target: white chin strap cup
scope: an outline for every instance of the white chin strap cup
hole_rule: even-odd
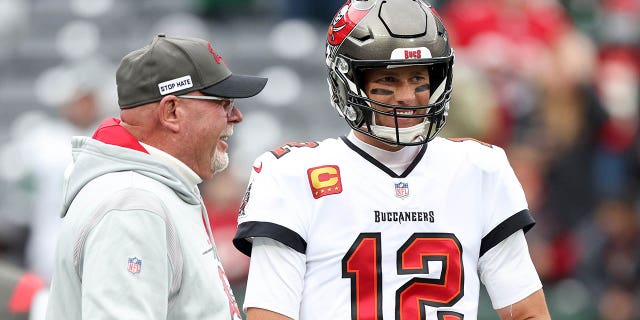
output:
[[[404,128],[398,128],[399,136],[399,142],[403,143],[407,143],[412,142],[418,137],[425,134],[426,125],[429,122],[425,119],[423,122],[413,126]],[[394,128],[384,126],[372,125],[371,129],[374,134],[379,137],[385,138],[392,141],[396,141],[396,129]]]

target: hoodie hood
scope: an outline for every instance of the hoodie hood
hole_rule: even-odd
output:
[[[71,142],[72,146],[72,161],[65,173],[64,195],[61,216],[65,216],[69,207],[76,196],[85,185],[97,177],[113,172],[132,171],[155,180],[169,187],[186,203],[196,205],[200,204],[200,197],[196,190],[191,188],[188,183],[174,170],[157,159],[149,155],[146,149],[127,131],[120,124],[120,119],[110,118],[103,121],[92,137],[73,137]]]

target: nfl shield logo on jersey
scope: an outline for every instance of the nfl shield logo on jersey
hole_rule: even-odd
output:
[[[132,257],[134,258],[128,258],[128,265],[127,269],[130,273],[135,274],[140,273],[142,261],[136,257]]]
[[[396,197],[403,198],[407,198],[405,197],[409,196],[409,190],[408,183],[402,182],[398,182],[400,183],[395,183],[395,193]]]

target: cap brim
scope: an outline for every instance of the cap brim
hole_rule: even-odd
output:
[[[232,75],[221,81],[209,87],[199,90],[203,93],[209,95],[227,98],[246,98],[254,96],[263,90],[267,82],[267,78],[253,76],[232,74]]]

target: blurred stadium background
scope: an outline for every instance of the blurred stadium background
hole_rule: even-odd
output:
[[[640,0],[443,0],[431,2],[443,16],[456,51],[453,103],[444,136],[471,137],[504,147],[524,188],[538,224],[528,235],[532,256],[545,285],[548,302],[554,319],[640,319],[640,232],[638,111],[640,102]],[[118,114],[114,74],[121,57],[149,42],[156,33],[207,38],[236,73],[264,75],[271,79],[261,95],[238,103],[246,119],[238,126],[230,144],[232,168],[201,187],[212,217],[217,242],[238,300],[242,300],[247,260],[229,246],[235,227],[235,216],[253,157],[289,141],[318,140],[347,133],[347,126],[329,106],[324,61],[324,42],[327,25],[343,1],[243,0],[0,0],[0,267],[11,269],[0,282],[0,297],[11,296],[15,280],[26,274],[37,276],[32,292],[48,283],[57,229],[63,170],[70,158],[68,141],[71,135],[90,134],[100,119]],[[497,318],[484,294],[479,319]],[[27,307],[13,309],[25,316]],[[33,296],[34,301],[44,301],[40,294]],[[40,309],[30,315],[37,320]]]

